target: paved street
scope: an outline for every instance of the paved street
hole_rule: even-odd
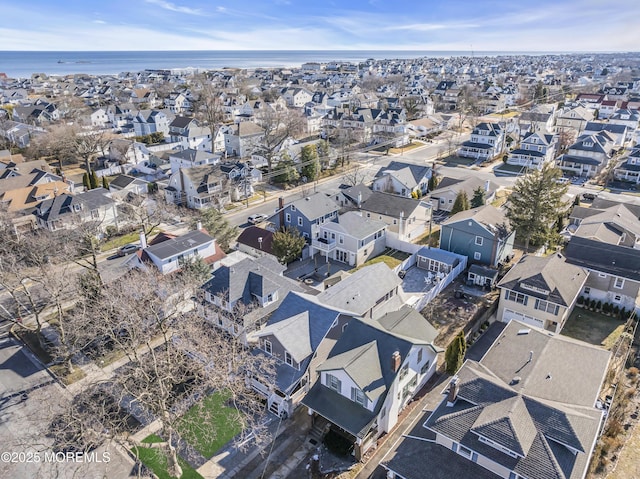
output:
[[[59,456],[53,456],[52,440],[46,436],[48,426],[56,412],[60,410],[69,399],[69,395],[36,360],[26,348],[10,338],[0,339],[0,453],[5,453],[0,462],[0,478],[28,479],[35,478],[50,479],[57,478],[62,479],[80,477],[89,479],[118,478],[135,477],[132,460],[122,453],[121,449],[114,444],[103,445],[94,451],[94,455],[74,460]]]

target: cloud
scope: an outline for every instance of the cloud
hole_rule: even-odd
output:
[[[93,20],[92,24],[93,23],[98,24],[106,24],[108,23],[102,20]]]
[[[203,15],[203,12],[199,9],[194,9],[189,7],[179,6],[167,1],[163,0],[144,0],[148,3],[156,5],[163,9],[175,12],[187,14],[192,15]]]

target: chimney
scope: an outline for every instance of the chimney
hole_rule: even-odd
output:
[[[200,230],[202,229],[202,223],[203,222],[199,221],[197,223],[197,228],[195,229]]]
[[[258,237],[257,239],[259,246],[259,247],[262,251],[262,249],[263,238],[262,237]]]
[[[459,390],[458,381],[459,379],[457,375],[452,378],[450,383],[447,398],[447,407],[452,407],[457,399],[457,397]]]
[[[147,243],[146,236],[144,230],[141,230],[140,233],[140,239],[141,249],[146,249],[147,247]]]
[[[357,207],[360,208],[361,206],[362,199],[362,195],[361,192],[358,192],[357,201]]]
[[[278,201],[279,222],[279,226],[281,230],[285,227],[284,222],[285,217],[284,210],[284,198],[279,196]]]
[[[399,352],[395,351],[392,355],[391,360],[391,368],[393,372],[397,372],[399,370],[401,363],[401,357]]]

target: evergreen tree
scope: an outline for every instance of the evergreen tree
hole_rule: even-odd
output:
[[[216,242],[223,251],[228,251],[231,241],[235,239],[238,234],[238,229],[236,226],[230,225],[226,218],[223,215],[223,214],[214,208],[208,208],[200,211],[200,216],[193,219],[190,226],[195,229],[198,221],[202,222],[202,226],[212,237],[216,238]]]
[[[480,187],[478,187],[475,191],[474,189],[474,194],[471,200],[471,208],[475,208],[486,205],[486,192],[484,188]]]
[[[451,212],[451,216],[459,212],[464,211],[470,209],[470,205],[468,197],[465,191],[461,191],[457,196],[454,203]]]
[[[83,175],[83,185],[87,191],[88,190],[91,189],[90,184],[89,174],[85,172]]]
[[[89,179],[90,183],[90,189],[94,189],[98,188],[98,177],[94,169],[93,171],[92,169],[91,174]]]
[[[315,145],[307,145],[302,148],[301,155],[301,160],[302,166],[301,171],[301,175],[307,178],[307,181],[314,181],[317,177],[320,171],[320,165],[317,152],[317,149]]]
[[[434,171],[429,179],[428,184],[428,190],[431,191],[432,191],[437,187],[438,183],[438,178]]]
[[[272,250],[275,255],[282,264],[287,264],[299,258],[306,243],[305,239],[296,228],[288,228],[273,234]]]
[[[507,216],[511,224],[515,229],[518,236],[524,243],[525,250],[527,251],[530,243],[539,244],[552,240],[556,234],[554,227],[556,220],[566,206],[563,200],[563,195],[568,191],[568,185],[556,181],[561,177],[562,171],[547,164],[540,170],[534,170],[526,175],[519,178],[514,187],[513,192],[506,206]]]
[[[446,370],[448,374],[455,374],[461,366],[463,362],[467,347],[465,336],[463,331],[460,331],[448,346],[445,352],[445,356]]]
[[[109,183],[107,178],[105,177],[107,176],[103,176],[102,179],[102,188],[107,189],[109,188]]]

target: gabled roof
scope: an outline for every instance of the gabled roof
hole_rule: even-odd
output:
[[[436,351],[441,350],[434,345],[438,332],[420,312],[407,305],[403,305],[399,310],[389,312],[372,323],[378,327],[397,337],[402,338],[417,344],[423,344],[430,345]]]
[[[600,348],[569,338],[533,328],[517,321],[511,321],[479,363],[468,359],[457,374],[459,391],[454,406],[448,406],[445,399],[425,423],[426,427],[525,477],[576,479],[584,477],[590,453],[600,426],[602,411],[594,407],[607,369],[610,353]],[[481,441],[479,435],[515,453],[510,455]]]
[[[419,206],[428,207],[431,206],[413,198],[407,198],[383,192],[373,191],[368,198],[364,199],[361,205],[361,210],[377,214],[399,218],[401,215],[406,218],[410,217]]]
[[[257,333],[255,337],[262,337],[270,335],[275,336],[288,353],[289,352],[296,363],[301,363],[313,353],[311,346],[310,333],[310,319],[308,310],[275,323],[271,323]]]
[[[483,226],[492,234],[499,233],[500,237],[508,236],[510,232],[509,227],[509,222],[503,210],[497,208],[491,205],[486,205],[462,211],[452,216],[441,224],[448,226],[461,222],[472,220]]]
[[[226,301],[233,303],[239,300],[248,306],[256,297],[262,297],[280,291],[282,297],[291,289],[290,280],[281,275],[286,268],[270,257],[248,258],[229,266],[222,266],[214,272],[211,278],[201,288],[213,296],[224,295]]]
[[[311,221],[337,211],[339,210],[339,206],[332,198],[321,192],[319,192],[312,195],[296,200],[285,205],[285,210],[290,209],[292,205],[309,220]]]
[[[194,230],[175,238],[150,246],[144,251],[162,260],[171,258],[204,245],[206,245],[215,241],[215,239],[199,230]]]
[[[392,161],[389,165],[380,169],[376,174],[376,178],[386,175],[391,175],[404,185],[411,189],[417,186],[425,177],[428,178],[431,176],[431,168],[427,166],[423,166],[412,164]]]
[[[66,215],[75,213],[74,209],[74,205],[88,211],[98,208],[115,204],[114,200],[110,198],[110,192],[103,188],[97,188],[76,195],[72,195],[65,193],[44,201],[37,207],[35,214],[44,221],[52,221]]]
[[[241,232],[237,240],[238,243],[246,245],[258,250],[264,251],[266,253],[272,254],[273,232],[256,226],[249,226]]]
[[[338,221],[334,223],[326,223],[321,227],[334,231],[342,232],[355,238],[360,239],[364,239],[383,229],[387,226],[384,222],[377,220],[364,217],[360,212],[350,211],[338,216]]]
[[[486,190],[488,186],[487,196],[492,194],[497,190],[497,185],[490,181],[481,180],[481,178],[470,176],[471,177],[459,178],[443,177],[436,188],[431,192],[430,196],[437,198],[438,195],[446,191],[450,191],[456,194],[462,191],[466,192],[470,199],[473,195],[473,191],[480,187]]]
[[[318,301],[330,307],[349,312],[358,316],[364,315],[376,305],[378,300],[383,297],[390,291],[401,285],[401,281],[396,274],[383,263],[377,263],[358,270],[350,276],[324,291],[317,296]],[[371,277],[377,280],[371,281]]]
[[[587,278],[588,273],[585,269],[567,263],[564,257],[559,254],[554,254],[547,257],[539,257],[531,255],[524,255],[517,264],[513,266],[499,283],[499,287],[519,292],[546,300],[567,307],[572,304]]]

